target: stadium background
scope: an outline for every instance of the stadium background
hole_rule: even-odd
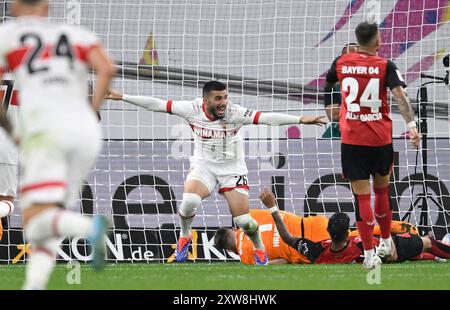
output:
[[[199,90],[204,82],[214,78],[229,82],[231,100],[248,108],[297,114],[324,114],[322,100],[323,74],[346,43],[355,41],[353,31],[358,23],[367,18],[378,20],[382,32],[383,44],[380,54],[395,61],[408,83],[408,93],[414,102],[420,84],[419,73],[426,72],[439,76],[446,75],[441,60],[449,52],[450,20],[449,1],[400,0],[396,1],[245,1],[172,1],[66,1],[51,1],[51,19],[82,25],[95,32],[120,68],[113,87],[130,94],[149,95],[177,100],[188,100],[200,95]],[[177,210],[182,198],[183,182],[189,167],[188,161],[192,147],[190,130],[182,120],[176,117],[144,111],[128,104],[107,102],[102,111],[102,124],[105,141],[102,152],[83,192],[81,203],[73,208],[85,212],[110,215],[115,226],[109,244],[111,261],[158,261],[169,258],[176,240]],[[307,127],[286,127],[274,128],[250,126],[244,129],[252,208],[262,208],[256,196],[261,185],[275,189],[281,208],[301,215],[330,214],[338,210],[349,212],[353,211],[352,196],[347,184],[340,178],[340,149],[338,140],[322,139],[323,128]],[[430,200],[429,211],[423,214],[418,206],[409,215],[407,211],[422,191],[421,181],[414,182],[409,179],[421,179],[421,157],[415,170],[416,152],[410,149],[404,134],[405,128],[401,117],[393,107],[395,148],[398,153],[391,193],[396,219],[405,218],[415,224],[422,224],[423,231],[433,230],[438,237],[448,231],[450,220],[450,153],[448,108],[449,89],[440,85],[430,85],[428,89],[430,104],[428,162],[427,191],[446,211]],[[198,230],[196,258],[214,260],[225,258],[211,244],[212,233],[218,226],[231,226],[231,217],[225,202],[219,195],[213,194],[198,211],[192,227]],[[8,221],[0,248],[0,262],[11,262],[20,251],[17,246],[23,243],[20,212],[19,207]],[[83,241],[65,239],[61,259],[88,259]],[[3,3],[3,16],[7,19],[9,1]]]

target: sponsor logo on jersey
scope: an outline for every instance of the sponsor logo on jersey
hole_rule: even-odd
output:
[[[251,110],[247,109],[244,114],[244,117],[251,117],[252,113],[253,115],[253,110]]]
[[[238,131],[239,130],[216,130],[199,127],[195,125],[192,124],[190,125],[194,134],[202,138],[207,139],[224,139],[233,137],[237,135]]]

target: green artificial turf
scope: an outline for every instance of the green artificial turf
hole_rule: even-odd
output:
[[[364,270],[361,265],[354,264],[344,265],[282,265],[260,266],[247,266],[236,263],[228,263],[148,264],[110,264],[101,272],[94,272],[87,263],[79,265],[80,275],[80,284],[68,284],[67,278],[77,281],[75,269],[64,264],[58,264],[50,280],[49,289],[148,289],[153,290],[184,289],[203,290],[210,289],[279,290],[336,289],[340,290],[353,289],[450,289],[450,263],[422,262],[409,262],[401,264],[382,265],[380,272],[381,284],[368,284],[367,279],[368,271]],[[17,265],[0,265],[0,289],[20,289],[24,278],[25,267],[22,263]],[[372,273],[372,279],[377,280]]]

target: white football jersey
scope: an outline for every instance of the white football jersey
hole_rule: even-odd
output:
[[[89,113],[93,114],[87,99],[88,95],[87,81],[88,75],[87,55],[91,48],[99,45],[98,39],[90,32],[76,26],[50,23],[47,18],[32,16],[25,16],[3,23],[0,27],[0,70],[12,72],[16,84],[19,89],[20,115],[19,113],[21,135],[28,135],[46,128],[55,128],[55,122],[60,122],[70,123],[71,119],[80,119]],[[84,124],[78,124],[81,128]]]
[[[173,101],[169,100],[167,103],[167,112],[173,114],[177,115],[185,119],[191,128],[194,136],[194,153],[193,155],[195,159],[205,160],[211,163],[224,163],[237,160],[241,160],[244,158],[243,139],[240,133],[241,126],[249,124],[257,124],[259,118],[260,112],[253,111],[232,103],[230,100],[228,102],[224,118],[216,120],[209,119],[205,112],[205,105],[202,98],[198,98],[192,101]]]
[[[3,74],[3,80],[0,86],[0,101],[6,111],[6,115],[12,126],[16,131],[18,122],[18,92],[13,79],[10,73]],[[0,164],[7,164],[18,165],[18,153],[16,145],[13,142],[11,138],[7,136],[6,132],[1,128],[0,131]]]

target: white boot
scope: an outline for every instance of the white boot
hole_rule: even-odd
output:
[[[375,254],[373,250],[369,250],[371,251],[363,251],[365,252],[363,266],[366,269],[372,269],[382,264],[381,258]]]
[[[380,243],[378,247],[376,247],[376,254],[381,257],[388,257],[392,255],[392,238],[390,237],[387,239],[385,239],[381,238]]]

